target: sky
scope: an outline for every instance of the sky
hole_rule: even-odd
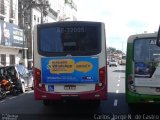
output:
[[[148,34],[149,33],[157,32],[160,24],[160,0],[74,0],[74,1],[77,5],[77,20],[84,21],[94,21],[103,22],[105,23],[106,35],[106,41],[107,47],[113,47],[124,52],[126,52],[127,40],[130,35],[144,33],[146,30]]]

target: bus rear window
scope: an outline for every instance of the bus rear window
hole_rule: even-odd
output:
[[[53,26],[55,27],[48,27],[40,28],[38,31],[39,35],[38,37],[39,47],[39,51],[43,52],[44,53],[57,53],[74,52],[81,52],[100,51],[101,41],[100,35],[100,31],[97,26],[88,26],[80,27],[82,26],[70,27],[57,27]]]
[[[160,61],[160,46],[159,48],[156,44],[156,39],[152,38],[150,39],[139,39],[135,40],[134,45],[134,60],[137,62],[147,62],[156,61]]]

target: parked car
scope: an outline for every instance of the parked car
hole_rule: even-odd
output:
[[[116,60],[110,60],[109,63],[109,67],[114,66],[116,66],[116,68],[118,64]]]
[[[12,66],[8,66],[2,67],[0,69],[0,76],[6,76],[6,77],[11,79],[11,81],[15,82],[17,86],[17,89],[21,91],[23,93],[25,92],[26,88],[32,88],[33,90],[33,76],[28,70],[25,66],[21,65],[16,65]]]
[[[29,73],[33,75],[33,69],[28,69]]]

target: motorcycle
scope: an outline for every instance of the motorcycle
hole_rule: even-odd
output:
[[[6,91],[1,87],[1,83],[0,86],[0,100],[5,98],[6,96]]]
[[[9,78],[4,77],[4,78],[1,82],[1,91],[5,91],[6,95],[7,94],[9,93],[13,95],[17,95],[18,91],[17,93],[17,89],[16,84],[11,81],[11,78],[7,77]]]

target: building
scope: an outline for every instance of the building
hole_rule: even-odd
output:
[[[58,13],[58,16],[57,21],[76,21],[77,19],[76,15],[77,13],[77,6],[74,2],[73,0],[51,0],[49,1],[54,1],[53,5],[52,3],[51,6],[51,7],[55,9],[55,11],[59,12]]]
[[[23,30],[19,28],[18,23],[18,0],[0,0],[0,66],[5,66],[9,65],[18,64],[22,61],[23,56],[22,56],[21,52],[24,47],[23,38]]]
[[[77,20],[76,17],[77,7],[73,1],[74,0],[0,0],[0,66],[2,65],[7,66],[5,65],[10,65],[22,63],[26,66],[32,66],[33,56],[33,34],[32,36],[33,30],[33,26],[36,24],[52,22],[70,20]]]
[[[23,30],[24,28],[24,42],[26,46],[24,46],[25,48],[23,52],[24,59],[27,58],[27,60],[28,64],[24,63],[25,65],[29,67],[29,68],[33,66],[33,31],[34,25],[39,24],[47,23],[52,22],[70,20],[77,20],[76,17],[77,7],[73,1],[74,0],[19,0],[19,25]],[[25,59],[24,61],[26,61]]]

